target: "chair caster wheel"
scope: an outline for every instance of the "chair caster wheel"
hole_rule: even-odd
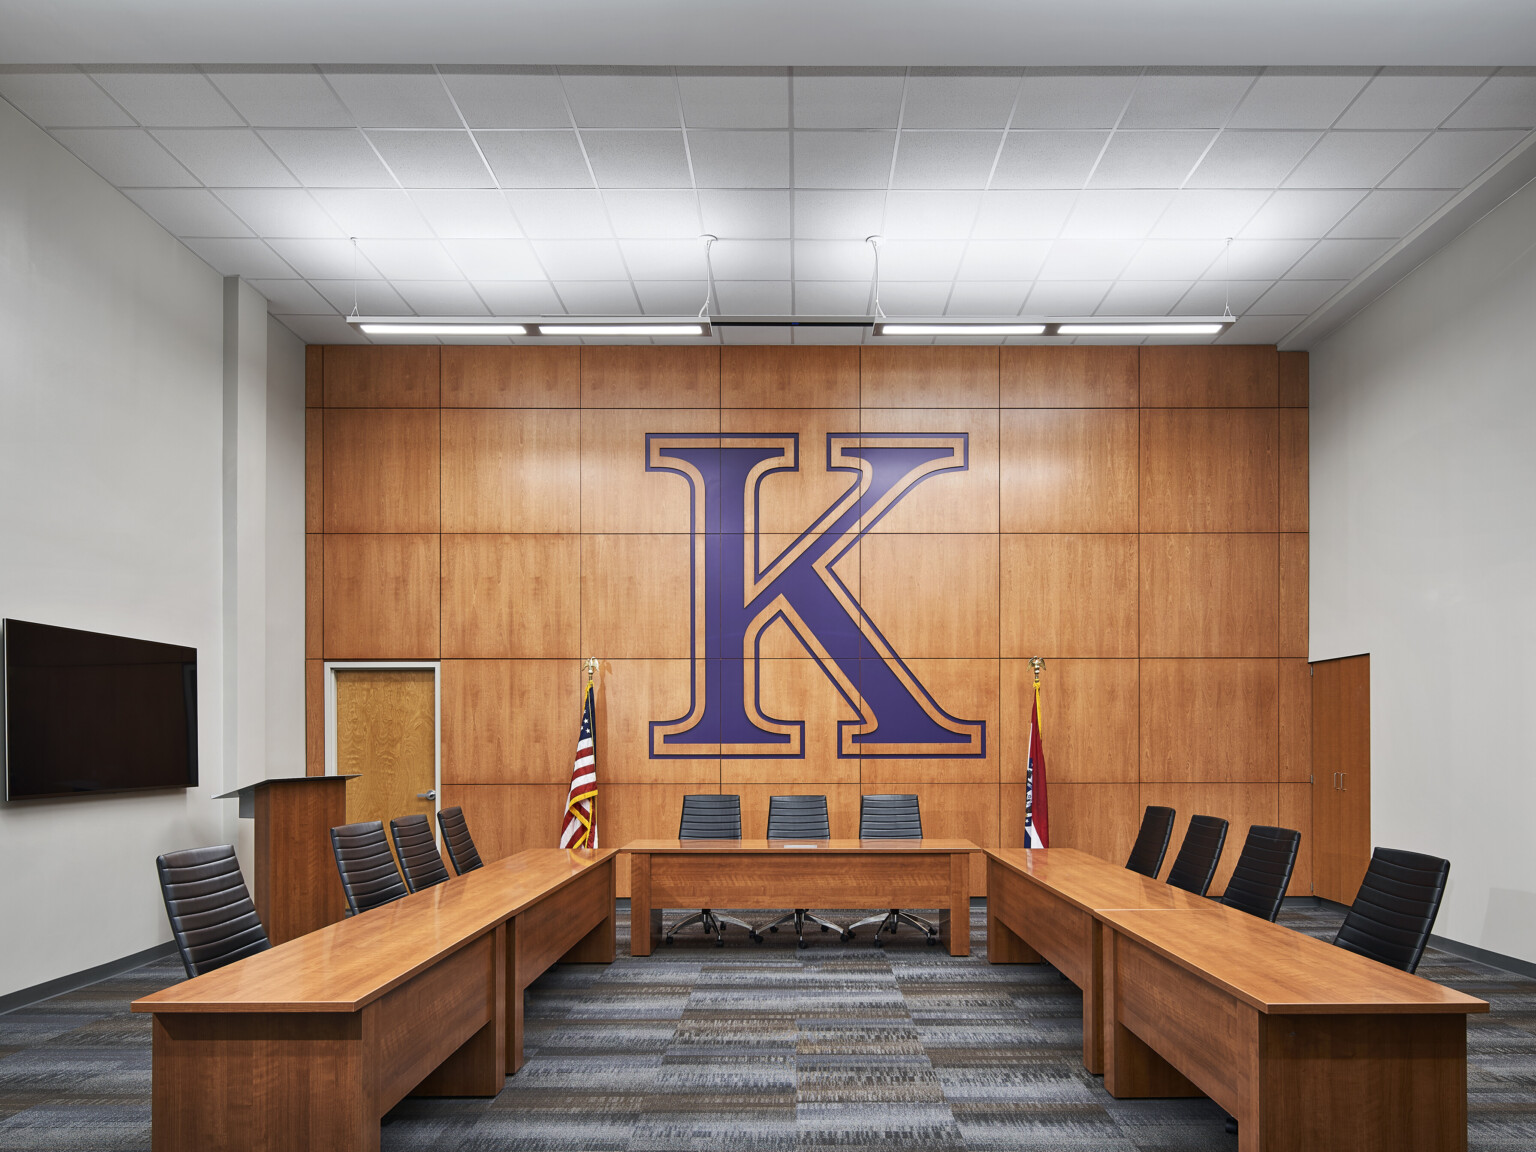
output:
[[[758,944],[761,944],[765,941],[762,935],[754,931],[754,932],[749,933],[749,939]]]
[[[803,949],[808,947],[807,943],[802,936],[798,941],[798,947]]]
[[[840,935],[841,941],[846,942],[852,939],[855,934],[851,931],[844,930]]]
[[[665,943],[668,945],[674,945],[674,937],[670,934],[665,937]]]
[[[772,933],[776,933],[780,930],[777,925],[771,925],[768,930]]]
[[[877,935],[874,941],[874,947],[883,949],[883,942],[877,933]]]
[[[825,933],[829,931],[829,927],[826,925],[820,925],[820,932]]]
[[[940,940],[935,936],[929,936],[926,940],[927,946],[937,946]]]
[[[715,948],[723,948],[723,937],[717,937],[714,944]]]

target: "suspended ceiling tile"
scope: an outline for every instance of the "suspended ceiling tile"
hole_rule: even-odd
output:
[[[1289,278],[1327,280],[1352,280],[1383,255],[1391,246],[1391,241],[1383,239],[1322,239],[1288,271]]]
[[[1224,241],[1211,239],[1193,239],[1189,240],[1148,240],[1142,245],[1121,274],[1130,280],[1192,280],[1203,275],[1224,252]]]
[[[536,240],[533,244],[534,252],[551,280],[608,280],[627,279],[628,275],[618,243],[612,240]]]
[[[1113,285],[1113,280],[1092,281],[1041,281],[1036,283],[1024,305],[1023,314],[1029,316],[1053,316],[1092,315],[1104,295]]]
[[[1536,128],[1536,69],[1505,69],[1484,83],[1445,123],[1445,127],[1456,129]]]
[[[60,129],[52,133],[66,148],[110,183],[120,188],[137,187],[178,187],[197,186],[200,182],[148,133],[140,129],[113,129]]]
[[[722,238],[711,250],[710,260],[715,276],[720,279],[755,280],[789,280],[791,268],[791,242],[787,240],[747,240]]]
[[[787,128],[789,124],[789,75],[787,69],[729,70],[679,70],[677,82],[682,104],[684,120],[689,128]]]
[[[1338,128],[1432,129],[1448,118],[1481,84],[1492,69],[1431,70],[1411,68],[1385,69],[1373,79],[1337,123]]]
[[[794,284],[794,314],[798,316],[868,315],[870,307],[871,284],[868,280],[850,281],[805,281],[797,278]]]
[[[461,128],[463,124],[442,81],[432,69],[423,67],[367,67],[335,66],[324,69],[325,77],[361,128]]]
[[[297,185],[298,181],[254,132],[248,129],[163,129],[153,132],[157,139],[204,184],[214,187],[280,187]]]
[[[1336,131],[1327,133],[1312,152],[1303,160],[1284,182],[1286,188],[1370,188],[1381,182],[1425,137],[1421,132]]]
[[[484,67],[443,70],[441,76],[469,128],[570,128],[572,122],[559,79],[551,68]]]
[[[524,233],[531,238],[586,239],[608,237],[611,231],[601,198],[596,191],[559,191],[530,190],[507,192],[507,198]]]
[[[1221,128],[1256,78],[1256,71],[1230,71],[1214,69],[1157,69],[1148,71],[1139,81],[1120,124],[1121,128]]]
[[[1407,160],[1382,182],[1385,187],[1459,189],[1471,183],[1485,170],[1528,134],[1520,130],[1490,131],[1465,130],[1435,132]]]
[[[896,128],[900,120],[904,83],[903,71],[895,69],[797,69],[792,77],[793,125],[797,128],[832,128],[855,129]]]
[[[468,131],[372,131],[366,134],[401,186],[408,188],[490,188],[496,185]]]
[[[416,190],[409,194],[412,201],[438,238],[503,238],[520,236],[521,232],[502,193],[495,190],[465,189]]]
[[[1029,282],[1037,277],[1051,246],[1048,240],[985,240],[973,239],[967,246],[957,274],[962,282],[986,281]]]
[[[578,134],[573,130],[482,130],[475,133],[476,140],[499,185],[504,188],[591,188],[593,180]]]
[[[683,133],[679,131],[603,131],[590,130],[582,132],[582,140],[599,187],[607,188],[690,188],[692,182],[683,141]]]
[[[310,282],[340,313],[351,314],[354,307],[359,315],[402,315],[410,312],[403,299],[390,283],[380,280],[321,279]]]
[[[1090,186],[1104,188],[1177,188],[1182,186],[1213,141],[1216,133],[1201,131],[1117,131],[1113,135],[1090,179]]]
[[[1242,316],[1271,285],[1271,281],[1226,280],[1217,276],[1213,270],[1205,279],[1195,283],[1173,309],[1173,314],[1185,316],[1204,316],[1221,315],[1228,307],[1237,315]]]
[[[1228,125],[1232,129],[1322,129],[1331,127],[1349,104],[1365,86],[1372,74],[1372,69],[1271,68],[1258,78],[1234,113]]]
[[[434,239],[359,239],[359,249],[390,281],[448,279],[460,278],[463,274],[449,257],[440,242]]]
[[[963,239],[968,237],[980,203],[981,193],[973,191],[893,191],[886,195],[884,224],[880,230],[887,240],[916,239]]]
[[[474,288],[494,316],[532,316],[561,313],[562,309],[552,285],[546,281],[508,281],[474,280]]]
[[[1249,239],[1271,239],[1319,237],[1327,233],[1363,196],[1363,192],[1351,190],[1281,190],[1274,193],[1243,229],[1241,235]]]
[[[718,131],[690,129],[687,138],[695,186],[702,188],[787,188],[790,183],[790,140],[788,131]]]
[[[794,186],[804,188],[884,188],[888,187],[897,133],[891,132],[816,132],[796,131],[793,136]]]
[[[299,315],[335,315],[335,310],[329,302],[304,279],[281,279],[277,280],[256,280],[250,281],[252,287],[268,301],[272,312]]]
[[[582,128],[642,128],[677,127],[681,125],[676,81],[668,70],[619,68],[575,69],[561,68],[560,77],[577,125]]]
[[[1306,315],[1319,307],[1347,284],[1346,280],[1281,280],[1275,284],[1252,305],[1245,309],[1245,313],[1256,315]]]
[[[554,287],[570,315],[639,315],[640,307],[631,283],[627,280],[598,281],[556,281]]]
[[[500,239],[445,239],[442,243],[445,251],[464,276],[473,281],[487,280],[494,281],[546,280],[546,272],[528,241],[520,239],[504,238]]]
[[[1061,237],[1071,239],[1140,239],[1145,238],[1173,201],[1173,191],[1133,190],[1089,190],[1081,193],[1073,210],[1062,229]]]
[[[1099,315],[1141,316],[1168,315],[1192,286],[1190,281],[1132,281],[1120,280],[1107,292],[1096,310]]]
[[[702,217],[702,230],[722,237],[741,238],[755,237],[766,238],[786,237],[790,236],[792,195],[789,191],[727,191],[701,190],[698,194],[699,209]]]
[[[1031,131],[1008,133],[990,185],[994,189],[1077,189],[1085,185],[1108,141],[1110,133],[1091,131]]]
[[[903,130],[900,134],[891,184],[893,188],[920,189],[978,189],[986,187],[1004,138],[1001,132],[969,131],[913,131]]]
[[[0,95],[39,125],[49,128],[133,126],[134,121],[91,77],[73,67],[35,66],[13,66],[0,69]]]
[[[949,315],[966,316],[1014,316],[1021,311],[1033,285],[1033,280],[993,281],[979,281],[962,279],[954,285],[947,311]]]
[[[796,281],[867,279],[873,275],[874,259],[872,248],[862,240],[796,240],[793,245],[794,273]]]
[[[258,234],[267,237],[320,238],[342,238],[346,235],[305,189],[240,189],[221,189],[219,199]]]
[[[191,66],[168,66],[155,68],[138,67],[93,69],[91,74],[98,84],[140,124],[146,127],[215,127],[244,125],[243,119],[204,75]]]
[[[791,315],[792,290],[788,280],[761,281],[749,280],[718,280],[714,281],[719,314],[743,316],[768,315]]]
[[[226,66],[207,70],[208,77],[247,122],[254,127],[352,127],[355,122],[325,79],[315,68],[308,66]]]
[[[1096,280],[1109,281],[1118,276],[1137,250],[1138,242],[1121,240],[1062,239],[1054,242],[1040,273],[1040,280]]]
[[[248,237],[252,231],[210,192],[204,189],[177,188],[131,190],[125,194],[170,233],[182,238],[197,237]]]
[[[1221,239],[1238,234],[1272,195],[1268,190],[1182,190],[1175,193],[1167,210],[1154,227],[1150,236],[1165,239]]]
[[[1077,192],[1050,190],[990,191],[983,194],[973,234],[976,238],[1017,239],[1049,239],[1057,236],[1076,202]]]
[[[881,302],[883,311],[890,317],[943,315],[946,309],[951,289],[951,280],[934,282],[910,281],[883,281],[881,287]]]
[[[470,284],[463,280],[432,281],[398,280],[392,283],[410,309],[418,315],[455,316],[472,316],[489,315],[489,310]]]
[[[1186,186],[1194,188],[1273,188],[1279,185],[1321,137],[1315,132],[1271,131],[1229,131],[1221,133],[1191,176]]]
[[[283,164],[303,185],[314,188],[394,188],[397,184],[361,131],[353,129],[266,129],[258,133]]]
[[[381,189],[316,189],[311,192],[315,200],[349,237],[408,239],[428,237],[430,230],[408,195],[404,191]]]
[[[237,275],[247,279],[290,278],[294,273],[263,240],[255,239],[188,239],[184,243],[223,276]]]
[[[931,74],[916,72],[907,81],[905,105],[902,120],[903,129],[1001,129],[1007,126],[1020,85],[1022,72],[1001,70],[997,73],[978,75],[960,75],[950,72]]]
[[[1012,122],[1014,129],[1111,129],[1117,124],[1136,86],[1138,69],[1111,69],[1089,74],[1076,70],[1032,69],[1023,79]]]
[[[796,190],[793,194],[793,214],[794,236],[806,239],[851,239],[882,233],[887,193],[873,190]]]
[[[602,197],[616,236],[624,238],[675,239],[696,239],[706,228],[701,227],[698,197],[693,192],[685,190],[613,190],[603,192]]]
[[[378,279],[380,274],[354,247],[350,240],[296,239],[274,238],[268,241],[271,248],[300,276],[315,283],[330,279],[350,279],[355,275],[360,279]]]
[[[882,280],[952,280],[957,272],[960,260],[965,250],[965,242],[960,240],[887,240],[880,248],[880,268]]]
[[[686,240],[664,240],[620,240],[620,249],[630,276],[637,280],[691,280],[700,284],[706,277],[704,245],[696,239]]]
[[[1428,190],[1378,190],[1370,193],[1328,233],[1335,237],[1374,237],[1396,239],[1409,234],[1425,219],[1444,205],[1452,197],[1450,192]]]

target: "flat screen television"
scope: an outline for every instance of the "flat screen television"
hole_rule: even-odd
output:
[[[3,621],[3,745],[6,801],[193,787],[198,782],[196,656],[194,648],[7,619]]]

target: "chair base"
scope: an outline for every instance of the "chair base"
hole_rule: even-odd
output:
[[[750,939],[757,943],[763,943],[763,938],[756,929],[749,924],[737,918],[715,913],[709,909],[703,909],[698,912],[686,917],[675,924],[665,933],[665,942],[670,945],[674,943],[674,934],[693,923],[700,923],[704,934],[715,934],[715,947],[723,947],[723,931],[725,926],[732,925],[746,929]]]
[[[929,921],[898,909],[893,909],[882,915],[875,915],[856,922],[849,927],[849,935],[853,935],[853,930],[869,924],[879,924],[875,934],[874,947],[883,947],[881,932],[894,934],[902,923],[925,933],[927,945],[934,946],[939,943],[939,928]]]
[[[768,931],[776,933],[781,925],[787,922],[793,922],[799,948],[808,947],[803,935],[805,923],[809,921],[820,926],[822,932],[836,930],[841,940],[846,941],[854,935],[852,931],[815,915],[804,909],[797,909],[782,916],[766,926]]]

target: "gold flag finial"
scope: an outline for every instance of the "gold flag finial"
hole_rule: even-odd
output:
[[[594,680],[598,670],[600,662],[597,657],[589,657],[584,662],[584,669],[586,673],[589,684]]]
[[[1032,657],[1027,660],[1033,668],[1034,682],[1037,687],[1040,683],[1045,662],[1043,657]]]

